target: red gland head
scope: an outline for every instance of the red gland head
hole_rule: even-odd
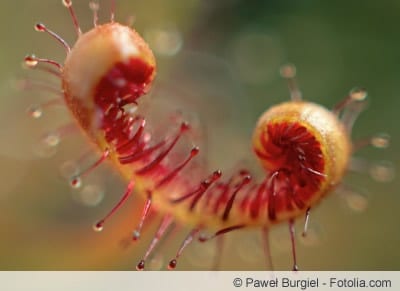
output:
[[[119,106],[136,102],[136,99],[147,92],[155,76],[156,67],[154,55],[146,43],[138,33],[129,27],[116,23],[110,23],[98,26],[80,36],[72,49],[67,56],[62,73],[62,84],[66,103],[82,127],[87,130],[92,130],[96,121],[97,113],[104,113],[111,104]]]

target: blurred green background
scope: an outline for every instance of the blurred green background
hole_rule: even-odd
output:
[[[368,109],[358,119],[353,133],[355,139],[386,131],[391,137],[391,147],[386,150],[367,148],[357,153],[365,173],[349,173],[344,182],[353,189],[351,193],[340,191],[329,196],[312,212],[309,238],[298,240],[298,259],[301,270],[400,270],[399,192],[400,182],[396,177],[384,184],[375,181],[368,172],[385,160],[384,165],[400,169],[399,138],[399,76],[400,40],[399,35],[400,1],[334,1],[178,0],[150,0],[144,1],[118,0],[116,12],[117,19],[122,22],[134,15],[134,27],[147,39],[157,56],[159,73],[152,102],[163,109],[182,108],[199,131],[196,139],[207,154],[206,166],[227,169],[243,164],[261,174],[250,148],[250,138],[253,126],[261,113],[270,106],[288,99],[288,89],[278,73],[280,65],[290,61],[297,66],[299,83],[305,98],[332,108],[353,86],[365,86],[368,90],[370,99]],[[18,90],[24,80],[44,80],[46,84],[57,86],[57,82],[37,72],[28,72],[21,67],[23,57],[28,53],[63,61],[64,50],[47,35],[35,32],[32,25],[40,20],[72,44],[75,38],[71,19],[59,0],[27,1],[3,1],[0,5],[1,33],[0,52],[0,176],[0,270],[133,270],[157,226],[157,216],[147,230],[141,242],[127,247],[126,240],[135,225],[141,210],[141,201],[132,199],[100,234],[93,232],[90,225],[111,207],[124,188],[124,182],[105,164],[84,181],[82,189],[71,190],[64,176],[74,170],[82,149],[91,150],[79,134],[64,137],[56,148],[43,145],[44,137],[70,120],[64,107],[46,109],[42,119],[32,120],[25,112],[30,105],[51,99],[50,94],[35,90]],[[222,270],[256,270],[265,268],[260,240],[256,231],[239,231],[231,234],[223,253]],[[288,270],[292,267],[287,224],[272,228],[271,239],[273,263],[277,269]],[[209,269],[216,246],[211,242],[207,245],[195,243],[188,248],[179,264],[179,270]],[[163,268],[173,255],[186,231],[181,231],[155,256],[150,265],[151,269]],[[84,31],[91,27],[92,19],[87,0],[75,0],[74,6]],[[108,21],[110,2],[105,0],[101,3],[100,22]],[[301,218],[296,225],[299,233],[302,227]]]

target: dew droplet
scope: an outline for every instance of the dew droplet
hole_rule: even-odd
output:
[[[137,271],[141,271],[144,270],[145,265],[145,261],[143,260],[142,260],[137,264],[136,269]]]
[[[89,4],[89,8],[93,11],[98,11],[100,7],[99,3],[98,3],[94,1],[90,1]]]
[[[364,195],[360,193],[353,191],[346,191],[346,192],[344,197],[348,207],[352,210],[356,211],[357,212],[361,212],[365,211],[368,207],[368,198]]]
[[[177,54],[181,50],[183,43],[182,35],[177,29],[172,26],[167,27],[155,29],[151,29],[145,32],[145,37],[148,42],[151,46],[155,53],[162,56],[172,56]]]
[[[68,8],[72,6],[72,1],[70,0],[62,0],[63,5]]]
[[[45,25],[41,23],[36,23],[34,27],[36,31],[42,32],[46,30],[46,29]]]
[[[96,232],[101,232],[103,230],[104,226],[104,220],[102,220],[98,222],[93,225],[93,230]]]
[[[30,116],[35,119],[37,119],[41,117],[42,117],[43,113],[43,112],[40,106],[38,105],[33,105],[29,107],[27,111],[29,115]]]
[[[104,197],[104,190],[100,185],[96,184],[88,184],[90,185],[85,185],[82,189],[79,194],[80,201],[83,205],[91,207],[97,206],[103,199]]]
[[[203,243],[207,241],[208,239],[208,235],[204,233],[200,233],[198,237],[198,241]]]
[[[379,182],[388,182],[393,180],[395,175],[395,171],[394,166],[391,162],[387,161],[379,161],[372,165],[371,166],[369,170],[370,176],[375,180]]]
[[[373,137],[372,136],[371,143],[372,145],[377,148],[386,148],[388,147],[390,142],[390,138],[388,134],[382,133],[377,135]]]
[[[29,55],[25,57],[24,62],[25,60],[25,65],[30,68],[31,68],[35,67],[38,63],[38,62],[37,58],[33,55]]]
[[[140,232],[138,230],[134,230],[132,234],[132,239],[135,241],[139,239],[140,237]]]
[[[60,144],[61,139],[60,134],[57,132],[48,132],[43,138],[43,143],[44,143],[50,147],[55,147]]]
[[[358,88],[356,87],[351,90],[349,94],[350,94],[351,98],[356,101],[362,101],[366,99],[367,95],[368,95],[366,90],[363,88]]]
[[[294,78],[296,75],[296,67],[292,64],[287,64],[282,66],[281,65],[280,71],[280,75],[284,78]]]
[[[77,189],[81,187],[82,185],[82,179],[78,176],[73,176],[70,180],[70,185],[73,189]]]
[[[175,269],[177,265],[177,261],[176,259],[172,259],[169,263],[168,265],[168,269],[171,270]]]

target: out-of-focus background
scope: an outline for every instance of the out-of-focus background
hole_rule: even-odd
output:
[[[297,65],[299,83],[305,98],[332,108],[353,86],[365,86],[369,93],[369,106],[355,124],[353,138],[360,138],[381,132],[391,135],[391,147],[385,150],[366,148],[356,154],[363,173],[349,173],[345,180],[347,188],[329,196],[312,212],[309,235],[306,239],[297,237],[299,267],[303,270],[400,270],[399,192],[400,184],[392,168],[400,169],[399,138],[399,77],[400,40],[399,35],[400,3],[396,1],[306,1],[174,0],[150,0],[144,1],[118,0],[116,11],[117,20],[124,23],[133,15],[134,26],[147,40],[157,56],[159,73],[152,102],[166,111],[181,108],[196,127],[196,142],[200,143],[206,154],[205,167],[229,169],[242,164],[261,174],[251,151],[251,133],[258,116],[270,106],[288,99],[287,85],[279,76],[279,66],[289,61]],[[79,134],[64,128],[61,134],[56,130],[70,121],[64,106],[45,108],[41,119],[34,120],[26,113],[29,106],[49,101],[53,95],[43,90],[30,89],[30,83],[40,82],[46,86],[58,86],[56,80],[38,72],[30,72],[22,68],[22,58],[29,53],[63,62],[64,50],[47,35],[34,31],[33,24],[40,20],[72,44],[75,38],[74,31],[68,12],[58,0],[27,1],[2,1],[0,8],[0,53],[0,270],[133,270],[154,233],[158,218],[154,217],[139,243],[128,244],[128,238],[137,221],[142,205],[140,200],[132,199],[117,216],[113,218],[101,233],[95,233],[90,226],[115,203],[126,184],[105,164],[85,179],[81,188],[72,190],[65,178],[95,159],[94,151]],[[222,270],[252,270],[265,269],[260,238],[256,231],[238,231],[228,235],[229,239],[223,250]],[[185,252],[179,264],[179,270],[205,270],[211,267],[216,250],[214,242],[206,244],[193,243]],[[287,224],[271,229],[271,246],[274,267],[288,271],[291,267],[291,251]],[[149,269],[163,269],[176,250],[187,229],[183,229],[152,258]],[[88,30],[93,24],[87,0],[76,0],[74,6],[83,30]],[[109,21],[110,1],[100,1],[100,22]],[[299,234],[302,226],[301,218],[296,225]],[[83,152],[89,152],[84,160],[78,161]]]

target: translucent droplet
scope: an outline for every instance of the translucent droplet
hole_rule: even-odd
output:
[[[375,180],[379,182],[388,182],[393,180],[395,175],[395,171],[394,166],[391,162],[387,161],[379,161],[381,162],[377,162],[370,167],[369,172],[371,177]]]
[[[93,11],[98,11],[100,6],[98,5],[100,4],[94,1],[90,1],[89,4],[89,8]]]
[[[198,237],[199,242],[206,242],[209,236],[205,233],[200,233]],[[180,196],[179,195],[172,195],[172,198],[176,198]]]
[[[81,187],[82,185],[82,180],[79,176],[76,176],[72,177],[70,181],[70,185],[73,189],[77,189]]]
[[[168,265],[168,269],[171,270],[175,269],[177,265],[177,261],[176,259],[172,259],[169,263]]]
[[[146,261],[142,260],[137,264],[136,269],[137,271],[141,271],[144,270],[145,266],[145,262]]]
[[[68,8],[72,6],[72,1],[70,0],[62,0],[63,5]]]
[[[363,88],[358,88],[356,87],[351,90],[349,94],[350,94],[351,98],[356,101],[362,101],[366,99],[367,95],[367,91]]]
[[[344,193],[344,197],[349,208],[357,212],[361,212],[365,211],[368,207],[368,198],[364,195],[360,193],[353,191],[346,191],[346,193]]]
[[[135,241],[139,239],[141,235],[139,231],[138,230],[134,230],[132,234],[132,239]]]
[[[25,65],[31,68],[35,67],[38,63],[38,62],[37,58],[33,55],[28,55],[30,56],[26,56],[24,60],[25,61]]]
[[[93,230],[96,232],[101,232],[103,230],[104,226],[104,221],[100,221],[96,223],[93,226]]]
[[[145,34],[146,39],[156,54],[163,56],[172,56],[178,53],[182,47],[183,41],[181,34],[176,28],[172,27],[164,27],[166,28],[161,28],[148,30]]]
[[[280,73],[283,78],[294,78],[296,75],[296,67],[292,64],[287,64],[280,67]]]
[[[388,147],[390,142],[390,138],[389,135],[385,134],[386,133],[382,133],[375,136],[371,139],[371,143],[374,147],[379,148],[386,148]]]
[[[50,147],[55,147],[60,143],[61,139],[61,138],[58,132],[49,132],[51,133],[47,133],[43,138],[43,143],[44,143]]]
[[[94,184],[88,184],[90,185],[85,185],[82,189],[79,194],[80,201],[83,205],[91,207],[96,206],[103,200],[104,196],[104,189],[100,185]]]
[[[43,112],[40,106],[38,105],[32,105],[27,111],[30,116],[35,119],[36,119],[40,118],[43,114]]]
[[[40,23],[36,23],[34,27],[36,31],[42,32],[45,31],[46,28],[44,24]]]

